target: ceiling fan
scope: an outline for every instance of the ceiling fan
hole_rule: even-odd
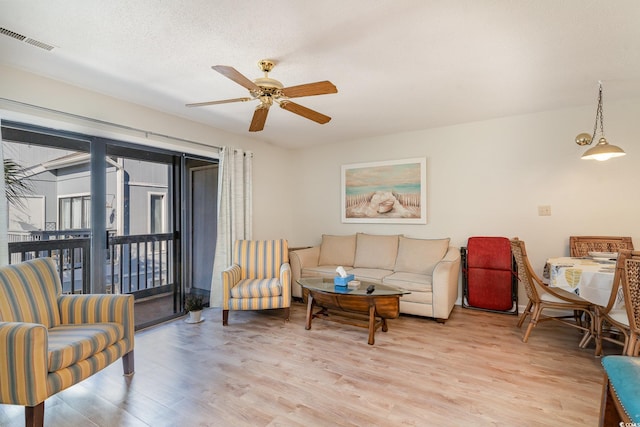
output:
[[[250,97],[239,98],[186,104],[187,107],[196,107],[236,102],[243,102],[257,100],[261,103],[256,107],[249,129],[250,132],[263,131],[269,109],[274,102],[284,109],[321,124],[329,122],[332,118],[289,100],[292,98],[337,93],[337,87],[328,81],[323,81],[288,87],[284,87],[282,83],[269,77],[268,73],[275,67],[275,61],[266,59],[258,62],[258,66],[264,73],[264,77],[258,78],[252,81],[239,72],[231,66],[219,65],[212,66],[212,69],[249,90]]]

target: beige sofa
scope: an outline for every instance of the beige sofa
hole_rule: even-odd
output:
[[[449,246],[450,239],[418,239],[405,237],[401,235],[375,235],[359,233],[345,236],[323,235],[319,246],[292,251],[289,256],[292,272],[292,297],[302,297],[302,290],[297,280],[302,277],[335,277],[337,266],[343,266],[348,274],[354,274],[356,279],[393,286],[412,293],[401,296],[400,303],[401,313],[432,317],[443,323],[450,315],[458,295],[458,282],[460,266],[460,253],[459,248]]]

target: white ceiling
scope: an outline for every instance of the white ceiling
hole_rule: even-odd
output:
[[[0,0],[0,26],[54,47],[51,52],[0,34],[0,63],[22,69],[236,133],[260,139],[282,147],[295,148],[561,108],[593,104],[595,114],[598,80],[604,83],[605,113],[607,100],[640,97],[640,0],[275,0],[267,1],[227,0]],[[186,103],[248,96],[247,90],[211,69],[212,65],[231,65],[250,79],[262,76],[256,62],[266,57],[278,62],[270,76],[289,86],[330,79],[338,88],[338,94],[299,98],[295,101],[334,118],[323,126],[281,109],[272,107],[263,132],[248,133],[255,103],[238,103],[186,109]],[[583,128],[588,132],[593,125],[589,120]]]

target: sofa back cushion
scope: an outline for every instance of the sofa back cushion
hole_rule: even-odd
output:
[[[394,269],[396,271],[421,274],[431,275],[436,265],[445,255],[448,249],[450,241],[450,238],[438,239],[417,239],[400,236],[399,243],[398,254]]]
[[[399,235],[373,235],[362,233],[357,233],[354,266],[356,268],[375,268],[380,269],[393,270],[398,252]]]
[[[21,322],[41,324],[48,328],[60,325],[60,316],[57,299],[62,291],[60,280],[54,262],[49,258],[38,258],[17,264],[4,266],[0,270],[0,321],[11,322]]]
[[[353,266],[356,246],[356,235],[334,236],[336,235],[323,235],[320,249],[318,265]]]

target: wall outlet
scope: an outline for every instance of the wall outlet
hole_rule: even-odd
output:
[[[551,206],[547,205],[540,205],[542,206],[538,206],[538,215],[541,216],[551,216]]]

